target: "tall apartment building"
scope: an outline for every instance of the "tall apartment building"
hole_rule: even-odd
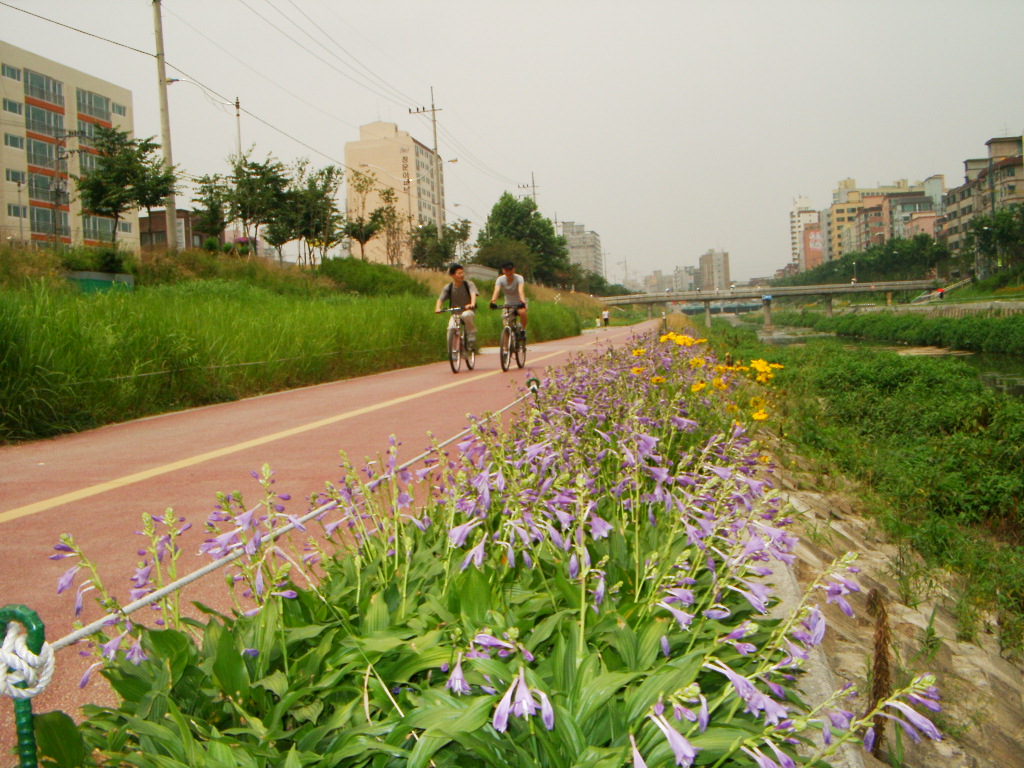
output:
[[[693,290],[701,284],[700,271],[699,267],[691,266],[684,266],[680,267],[676,267],[673,274],[673,282],[672,289],[679,291],[688,291]]]
[[[132,93],[121,87],[4,42],[0,41],[0,132],[4,137],[0,150],[0,238],[25,241],[96,245],[112,241],[114,219],[92,215],[83,210],[70,176],[79,175],[95,166],[96,153],[89,143],[97,125],[133,132]],[[136,252],[139,246],[137,211],[128,212],[118,224],[117,243]]]
[[[926,184],[922,182],[911,184],[905,179],[896,180],[893,184],[870,188],[858,188],[854,179],[840,180],[833,194],[833,202],[828,211],[828,222],[822,229],[828,233],[829,242],[822,247],[829,260],[840,259],[846,253],[863,249],[875,243],[883,241],[889,237],[882,217],[881,208],[883,200],[892,197],[919,196],[926,194]],[[861,209],[870,209],[861,214]],[[943,178],[939,176],[929,180]]]
[[[565,238],[569,252],[569,258],[572,263],[577,265],[587,272],[604,277],[604,261],[600,238],[596,232],[586,230],[584,225],[572,222],[561,222],[557,224],[557,233]]]
[[[706,290],[721,290],[726,289],[731,285],[729,271],[729,256],[727,252],[711,249],[700,256],[699,262],[701,277],[701,289]]]
[[[807,269],[806,258],[803,252],[803,230],[809,225],[817,223],[818,217],[818,212],[811,208],[811,201],[805,197],[796,197],[793,202],[789,216],[791,247],[791,262],[797,265],[799,270],[803,271]]]
[[[406,242],[393,257],[389,259],[386,240],[382,234],[368,241],[365,251],[368,260],[384,263],[392,261],[406,265],[411,264],[411,249],[407,241],[414,227],[431,222],[440,230],[445,222],[444,211],[445,205],[443,171],[443,163],[435,152],[403,131],[398,130],[397,124],[377,121],[360,127],[360,140],[345,143],[346,176],[350,177],[355,172],[371,174],[378,180],[378,190],[370,194],[366,201],[366,216],[383,204],[379,194],[379,190],[392,189],[396,194],[395,207],[404,226],[402,235]],[[359,200],[350,183],[347,187],[347,211],[358,216]]]
[[[972,219],[978,216],[989,216],[994,212],[1013,205],[1024,203],[1024,166],[1022,162],[1022,136],[992,138],[986,142],[988,157],[964,160],[965,175],[964,184],[948,191],[943,198],[944,207],[943,218],[940,222],[942,236],[951,250],[960,250]]]

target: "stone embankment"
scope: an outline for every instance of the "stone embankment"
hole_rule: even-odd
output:
[[[815,693],[849,682],[864,690],[872,669],[875,624],[867,609],[867,593],[874,588],[884,599],[892,642],[893,678],[897,685],[922,672],[935,673],[942,696],[943,711],[933,718],[946,737],[940,742],[902,740],[904,768],[1007,768],[1024,766],[1024,667],[1009,660],[999,646],[996,618],[984,616],[974,643],[958,640],[956,617],[951,609],[957,600],[956,579],[949,574],[930,571],[914,554],[887,541],[883,532],[867,518],[848,484],[814,472],[800,460],[786,456],[778,473],[780,489],[793,506],[800,541],[793,573],[778,579],[777,588],[784,602],[793,601],[837,557],[850,550],[859,553],[861,593],[852,602],[856,617],[848,618],[832,605],[825,609],[830,631],[805,684],[810,700],[821,700]],[[888,764],[858,750],[847,750],[832,761],[835,768],[875,768]],[[886,749],[894,744],[891,723],[887,731]]]

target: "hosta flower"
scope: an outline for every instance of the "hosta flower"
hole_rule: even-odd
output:
[[[629,736],[632,752],[632,762],[633,768],[648,768],[637,746],[633,733]]]
[[[661,715],[648,714],[648,716],[664,734],[673,752],[676,765],[686,768],[692,765],[698,752],[694,746]]]
[[[471,688],[465,678],[463,672],[461,664],[462,659],[462,655],[460,654],[449,678],[444,686],[454,694],[459,695],[471,693]]]

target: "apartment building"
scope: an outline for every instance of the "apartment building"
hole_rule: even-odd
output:
[[[596,232],[586,230],[583,224],[568,222],[559,222],[556,227],[558,234],[565,238],[571,263],[578,265],[585,271],[604,277],[604,261],[600,238]]]
[[[729,272],[729,254],[724,251],[711,249],[700,256],[699,262],[701,277],[700,287],[704,290],[721,290],[729,288],[731,284]]]
[[[796,197],[793,202],[789,216],[791,248],[791,262],[797,264],[800,271],[807,270],[806,257],[802,250],[804,241],[803,234],[805,227],[818,222],[818,213],[811,206],[811,201],[805,197]]]
[[[956,251],[962,247],[972,219],[979,216],[986,216],[1010,206],[1024,203],[1024,170],[1022,154],[1022,136],[991,138],[986,144],[988,156],[984,158],[972,158],[964,161],[964,184],[948,191],[943,198],[944,211],[939,223],[941,235],[950,249]]]
[[[823,249],[828,255],[828,260],[840,259],[846,253],[863,249],[876,242],[882,242],[888,237],[880,211],[872,210],[862,216],[861,209],[880,207],[884,198],[926,194],[925,182],[910,183],[904,178],[890,184],[871,188],[858,188],[854,179],[848,178],[839,182],[833,193],[833,202],[828,210],[827,223],[822,229],[828,232],[829,242]]]
[[[435,152],[392,123],[378,121],[360,127],[360,140],[345,143],[346,175],[349,179],[354,172],[372,174],[377,180],[379,187],[366,198],[365,211],[359,212],[360,201],[351,184],[347,184],[347,210],[349,214],[369,216],[372,211],[384,204],[378,192],[390,188],[397,195],[394,205],[403,224],[401,236],[404,241],[389,257],[387,240],[382,234],[366,243],[365,253],[368,260],[384,263],[412,264],[409,236],[415,227],[431,222],[440,230],[445,222],[445,207],[443,163]]]
[[[90,144],[97,125],[133,132],[132,94],[128,90],[52,60],[0,41],[0,133],[4,134],[0,152],[0,238],[12,241],[96,245],[112,241],[114,219],[92,215],[82,209],[71,176],[80,175],[95,167],[96,152]],[[133,210],[118,223],[117,241],[122,247],[139,251],[138,214]]]

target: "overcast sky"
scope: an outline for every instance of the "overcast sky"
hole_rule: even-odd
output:
[[[439,153],[457,164],[445,165],[448,217],[467,216],[478,227],[503,191],[526,194],[533,179],[540,211],[552,219],[580,222],[601,236],[610,278],[621,281],[625,262],[631,277],[693,264],[710,247],[729,251],[733,279],[768,276],[789,261],[788,214],[795,196],[808,196],[817,209],[828,205],[837,181],[851,176],[863,187],[944,173],[948,187],[962,183],[964,158],[984,156],[988,138],[1024,132],[1024,3],[1020,0],[544,0],[163,0],[166,61],[267,123],[242,114],[242,144],[288,162],[307,156],[316,166],[342,162],[345,142],[358,139],[358,126],[376,120],[393,122],[429,147],[434,143],[429,120],[408,110],[430,106],[432,88],[438,112]],[[155,51],[150,0],[1,0],[0,38],[133,91],[136,134],[160,136],[154,59],[22,13],[22,9],[146,52]],[[173,159],[191,175],[225,171],[236,140],[234,112],[192,84],[170,85]]]

